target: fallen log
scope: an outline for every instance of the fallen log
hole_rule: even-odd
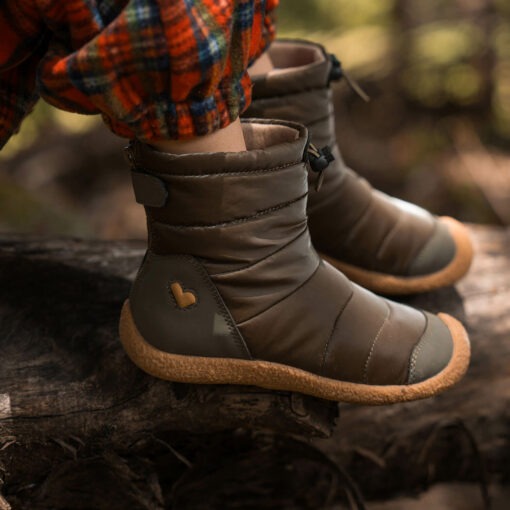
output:
[[[175,385],[148,377],[131,364],[119,346],[116,327],[119,310],[144,251],[142,244],[5,238],[0,242],[0,341],[2,360],[0,372],[0,480],[4,481],[3,494],[15,509],[138,508],[160,510],[175,502],[177,508],[263,508],[277,497],[281,508],[324,508],[340,499],[350,475],[367,498],[381,500],[402,492],[419,492],[429,483],[452,480],[478,482],[484,487],[491,482],[506,483],[510,474],[510,278],[510,235],[505,229],[472,227],[478,255],[469,276],[456,287],[411,298],[407,302],[434,311],[446,311],[466,323],[473,343],[473,363],[465,380],[449,392],[426,401],[375,408],[341,405],[341,422],[335,427],[337,405],[299,395],[247,387]],[[296,437],[323,436],[308,443],[292,439]],[[79,493],[86,504],[80,507],[74,496]],[[114,487],[110,496],[104,497],[105,487]],[[360,497],[354,488],[350,500]]]

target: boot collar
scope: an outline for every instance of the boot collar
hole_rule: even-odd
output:
[[[253,84],[253,97],[258,99],[303,92],[308,90],[327,87],[330,81],[333,68],[329,55],[322,45],[302,40],[294,39],[278,39],[272,43],[268,51],[271,58],[276,67],[282,66],[281,69],[276,69],[264,75],[251,76]],[[298,56],[301,52],[303,56],[302,61]],[[290,65],[291,67],[282,68]]]
[[[207,175],[229,173],[244,173],[254,171],[260,172],[268,169],[300,162],[306,160],[308,132],[304,126],[292,122],[251,119],[243,119],[242,123],[248,150],[244,152],[228,153],[223,152],[213,153],[201,153],[177,155],[160,152],[148,145],[137,140],[132,141],[126,149],[126,154],[133,169],[138,169],[145,172],[170,175]]]
[[[338,81],[344,78],[353,91],[361,97],[364,101],[368,102],[370,98],[354,79],[347,73],[336,56],[328,53],[322,45],[304,40],[292,39],[279,39],[271,44],[268,52],[276,68],[265,75],[251,76],[253,84],[253,96],[255,100],[300,93],[311,90],[327,88],[332,81]]]

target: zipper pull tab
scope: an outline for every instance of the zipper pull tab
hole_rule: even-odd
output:
[[[319,149],[313,144],[309,142],[307,149],[307,159],[311,170],[319,174],[318,178],[315,185],[315,190],[318,192],[321,188],[324,178],[324,172],[331,162],[335,159],[328,145],[320,149]]]
[[[343,76],[351,89],[365,102],[369,102],[370,98],[357,82],[342,66],[339,60],[334,54],[330,54],[330,59],[332,66],[329,77],[329,81],[339,81]]]

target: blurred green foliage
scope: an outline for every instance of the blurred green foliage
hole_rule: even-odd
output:
[[[99,115],[78,115],[56,109],[43,101],[39,101],[32,112],[27,116],[23,122],[20,133],[12,137],[5,147],[0,152],[0,161],[12,158],[15,154],[24,150],[29,150],[33,143],[42,136],[50,128],[54,128],[70,134],[77,134],[86,132],[96,128],[102,123]]]
[[[281,0],[278,16],[279,29],[284,33],[302,33],[318,31],[345,30],[371,24],[387,25],[391,24],[395,0],[356,0],[355,2],[347,0]]]
[[[278,18],[280,34],[293,37],[311,38],[319,41],[338,54],[346,67],[362,80],[393,78],[397,92],[410,102],[424,108],[473,108],[482,110],[490,116],[487,133],[510,140],[510,2],[502,0],[359,0],[355,2],[346,0],[282,0]]]

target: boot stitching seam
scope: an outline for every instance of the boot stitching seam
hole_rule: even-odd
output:
[[[230,332],[231,338],[234,342],[234,344],[248,356],[248,359],[253,359],[251,353],[238,328],[228,310],[219,292],[204,267],[192,256],[184,256],[189,259],[194,266],[201,277],[203,282],[207,285],[216,303],[220,313],[226,322]]]
[[[311,121],[305,123],[306,127],[308,128],[317,124],[324,121],[329,120],[332,116],[333,118],[333,112],[329,112],[328,114],[319,118],[315,120]],[[317,145],[319,145],[315,143],[317,142],[313,142]],[[312,139],[314,138],[312,135]]]
[[[167,183],[168,181],[164,178],[179,177],[204,178],[218,176],[236,176],[248,174],[253,175],[258,175],[284,169],[305,163],[301,160],[297,160],[292,162],[273,167],[255,170],[247,168],[236,169],[235,171],[230,172],[226,171],[213,173],[193,173],[189,172],[183,173],[167,173],[150,170],[138,164],[137,167],[146,173],[162,179]],[[262,149],[254,149],[258,151]]]
[[[329,348],[333,335],[336,330],[338,322],[340,318],[343,314],[348,305],[352,299],[354,295],[354,290],[352,288],[351,293],[340,310],[336,317],[330,334],[324,348],[320,370],[320,375],[324,374],[325,365],[328,352]]]
[[[423,339],[427,330],[428,325],[429,321],[428,315],[422,312],[425,318],[425,327],[423,332],[418,342],[413,350],[410,361],[409,370],[408,381],[407,379],[408,384],[412,384],[415,376],[416,364],[419,355],[423,346]]]
[[[307,278],[300,284],[288,294],[280,299],[273,303],[265,309],[250,317],[237,324],[238,327],[240,327],[246,323],[263,314],[272,308],[285,300],[294,294],[307,284],[313,277],[317,272],[320,267],[321,267],[322,261],[319,256],[317,267],[308,278]]]
[[[383,239],[376,253],[375,259],[378,261],[381,261],[381,253],[389,244],[396,233],[397,229],[401,224],[403,220],[403,215],[399,215],[395,223],[386,234]],[[399,271],[394,270],[393,273],[398,273]]]
[[[222,275],[228,276],[245,271],[248,271],[255,267],[256,265],[265,261],[276,255],[288,247],[295,242],[300,238],[305,235],[308,230],[306,224],[302,231],[288,242],[283,245],[276,250],[250,264],[247,265],[240,268],[229,271],[225,271],[220,273],[210,274],[210,278],[218,278],[221,280]]]
[[[373,341],[368,355],[364,365],[363,375],[363,379],[364,383],[369,384],[368,379],[368,370],[370,362],[371,361],[376,344],[384,328],[389,321],[391,314],[391,306],[385,301],[384,301],[387,307],[388,312],[375,337]]]
[[[351,243],[353,238],[354,238],[360,228],[363,221],[368,215],[374,207],[374,201],[372,196],[367,206],[357,219],[353,223],[350,234],[344,239],[342,246],[344,246]]]
[[[303,200],[308,196],[308,191],[306,193],[294,199],[277,205],[270,208],[259,211],[252,215],[238,218],[231,221],[210,224],[198,225],[189,224],[191,225],[171,225],[155,220],[154,223],[159,228],[163,227],[167,229],[181,230],[192,229],[198,230],[203,229],[213,229],[219,227],[227,227],[238,224],[254,221],[271,213],[282,210],[295,204]]]
[[[406,272],[405,276],[411,277],[416,276],[409,273],[411,268],[412,264],[416,262],[417,259],[421,254],[431,239],[435,236],[437,232],[440,227],[440,222],[436,219],[435,219],[432,230],[428,238],[424,240],[423,244],[417,249],[415,249],[414,257],[407,261],[407,265]],[[442,268],[437,271],[439,271],[444,268]],[[435,274],[434,273],[429,274]]]

